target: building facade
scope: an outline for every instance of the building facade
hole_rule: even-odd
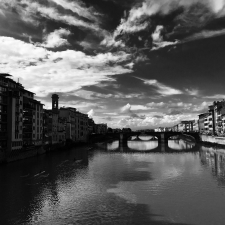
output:
[[[107,124],[102,123],[100,124],[96,124],[95,127],[95,133],[100,134],[106,134],[107,132]]]
[[[19,83],[14,81],[9,74],[0,74],[0,151],[7,153],[18,150],[32,147],[42,145],[43,129],[42,125],[43,121],[43,104],[40,102],[34,99],[34,93],[27,90]]]

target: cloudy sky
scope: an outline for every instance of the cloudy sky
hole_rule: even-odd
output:
[[[60,97],[60,106],[72,106],[84,113],[88,113],[98,123],[102,122],[106,123],[111,127],[129,127],[133,129],[150,128],[161,126],[172,126],[183,120],[193,119],[206,110],[208,105],[215,100],[222,100],[225,96],[225,0],[0,0],[0,72],[12,74],[15,80],[19,79],[26,89],[36,93],[36,98],[44,103],[46,108],[50,108],[51,93],[58,93]]]

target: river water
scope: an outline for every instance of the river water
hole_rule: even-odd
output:
[[[87,158],[82,162],[74,161],[75,151],[71,150],[63,152],[57,152],[0,166],[0,224],[6,225],[11,224],[50,224],[54,225],[75,224],[138,224],[173,225],[178,224],[195,225],[225,225],[225,153],[217,153],[211,148],[201,146],[197,147],[191,143],[186,143],[181,140],[170,140],[167,146],[158,146],[158,141],[145,141],[129,141],[127,148],[120,148],[117,141],[106,144],[99,144],[94,151],[90,152]]]

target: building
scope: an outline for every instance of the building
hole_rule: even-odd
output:
[[[65,135],[67,140],[70,140],[74,142],[85,142],[88,140],[89,130],[88,119],[89,119],[87,114],[84,114],[77,111],[76,108],[68,107],[61,107],[59,111],[59,118],[64,120],[65,125],[66,129],[66,133]]]
[[[214,101],[213,104],[208,107],[208,112],[199,115],[199,128],[201,132],[203,130],[203,126],[202,124],[204,118],[204,132],[208,133],[217,134],[223,134],[225,129],[224,125],[225,105],[225,100],[221,101]]]
[[[225,133],[224,132],[224,122],[223,118],[224,120],[225,110],[225,100],[221,101],[215,101],[213,104],[214,108],[213,106],[214,120],[214,133],[221,134]]]
[[[44,144],[48,144],[52,143],[52,111],[50,110],[44,109],[43,120],[43,142]]]
[[[95,123],[93,119],[92,118],[88,118],[88,130],[89,134],[91,134],[95,132]]]
[[[42,125],[43,121],[43,105],[41,102],[34,99],[34,93],[27,90],[18,82],[16,82],[11,78],[12,76],[8,74],[0,74],[0,151],[8,154],[12,151],[14,151],[42,145],[43,129]]]
[[[76,108],[70,107],[63,107],[59,108],[59,97],[57,94],[53,94],[52,97],[52,109],[50,110],[45,110],[44,122],[45,130],[45,135],[46,143],[56,144],[59,143],[68,141],[79,142],[86,142],[88,139],[89,132],[88,115],[86,114],[81,113],[76,110]]]
[[[107,132],[107,124],[102,123],[100,124],[96,124],[95,127],[95,133],[100,134],[106,134]]]
[[[123,131],[119,128],[114,128],[113,131],[113,133],[119,133]]]
[[[199,115],[198,114],[199,119],[198,122],[199,132],[201,133],[208,132],[208,117],[210,114],[208,111],[207,113],[203,113]]]

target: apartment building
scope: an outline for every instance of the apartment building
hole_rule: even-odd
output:
[[[85,142],[87,141],[89,132],[88,131],[88,115],[86,114],[81,113],[76,110],[76,108],[68,107],[64,107],[59,109],[59,117],[63,119],[65,119],[64,120],[66,124],[66,139],[69,139],[73,141],[74,142]]]
[[[204,122],[204,131],[207,133],[212,133],[214,129],[214,126],[213,119],[214,121],[213,117],[214,119],[213,113],[209,112],[205,117]]]
[[[34,93],[31,92],[25,89],[20,83],[13,80],[11,75],[7,74],[0,74],[0,151],[7,153],[21,149],[31,148],[29,147],[43,144],[42,143],[42,131],[43,109],[43,104],[40,102],[34,99]]]
[[[102,123],[100,124],[96,124],[95,127],[95,133],[99,134],[103,134],[107,133],[107,124]]]
[[[88,130],[89,134],[91,134],[95,132],[95,123],[93,119],[92,118],[88,118]]]
[[[213,134],[224,134],[225,130],[225,100],[221,101],[214,101],[212,105],[208,106],[208,112],[200,114],[199,117],[198,126],[199,124],[199,131]]]
[[[54,144],[61,143],[66,141],[66,121],[65,119],[60,117],[60,111],[58,105],[58,100],[59,98],[57,94],[53,94],[52,97],[52,109],[48,110],[44,110],[44,120],[43,124],[44,128],[44,139],[45,139],[44,143],[47,144]]]
[[[57,94],[53,94],[52,97],[52,109],[50,110],[45,110],[45,114],[44,118],[45,134],[46,142],[54,144],[68,140],[70,140],[74,142],[86,142],[88,138],[88,115],[86,114],[81,113],[76,110],[76,108],[70,107],[63,107],[59,108],[59,97]]]

